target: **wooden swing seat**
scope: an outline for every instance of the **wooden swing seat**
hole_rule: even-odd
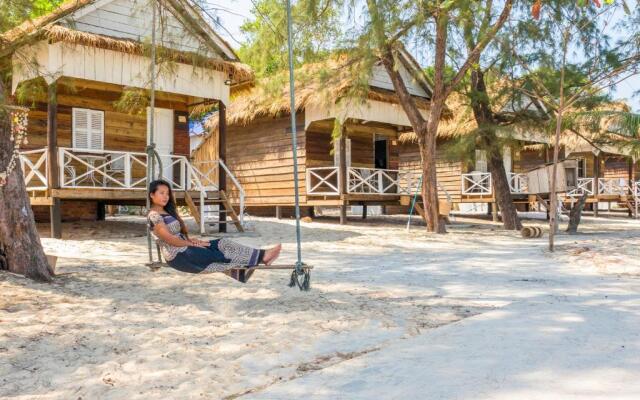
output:
[[[297,267],[294,265],[261,265],[263,266],[247,267],[240,267],[232,268],[223,272],[222,273],[242,283],[246,283],[256,270],[293,270]],[[162,267],[169,267],[166,263],[158,261],[145,264],[154,272],[158,270]],[[302,269],[307,274],[314,266],[304,265],[303,264]]]

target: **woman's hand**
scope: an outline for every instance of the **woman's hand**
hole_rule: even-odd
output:
[[[189,239],[188,241],[190,246],[206,248],[209,247],[210,243],[208,241],[204,241],[196,239]]]

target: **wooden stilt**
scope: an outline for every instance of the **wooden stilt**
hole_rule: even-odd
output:
[[[48,85],[47,125],[48,169],[49,189],[59,189],[59,179],[57,137],[57,84],[55,81]],[[60,199],[56,197],[52,197],[50,209],[51,238],[62,238],[61,207],[61,203]]]
[[[282,211],[280,206],[276,206],[276,218],[278,219],[282,219]]]
[[[226,163],[226,132],[227,128],[226,121],[226,105],[221,101],[218,102],[219,108],[218,150],[218,156],[219,160]],[[222,167],[218,167],[218,184],[220,192],[226,191],[226,172]],[[227,232],[226,218],[227,216],[225,211],[220,206],[219,217],[220,224],[218,224],[218,231],[222,233]]]
[[[340,224],[342,225],[346,225],[347,223],[347,207],[346,203],[343,203],[340,207]]]
[[[362,206],[362,219],[366,219],[367,217],[367,206],[368,205],[364,204]]]
[[[492,219],[494,222],[498,222],[498,209],[497,204],[496,202],[492,202],[491,205],[491,209]]]

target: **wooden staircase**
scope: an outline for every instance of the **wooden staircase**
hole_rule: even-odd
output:
[[[192,196],[189,192],[185,192],[185,201],[190,213],[194,218],[199,227],[205,228],[203,233],[201,230],[201,234],[212,233],[214,227],[224,224],[233,224],[236,228],[238,232],[245,232],[238,215],[233,207],[226,193],[223,190],[217,191],[210,190],[205,192],[204,198],[202,202],[200,196]],[[223,221],[219,220],[221,213],[225,213],[227,218]]]

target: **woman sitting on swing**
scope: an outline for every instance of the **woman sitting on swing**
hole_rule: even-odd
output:
[[[279,255],[281,248],[281,243],[267,250],[255,249],[232,241],[225,238],[208,241],[189,238],[186,226],[183,221],[177,213],[175,201],[169,183],[162,180],[154,180],[149,187],[149,194],[151,206],[147,216],[153,236],[166,262],[170,267],[183,272],[192,273],[231,272],[230,270],[244,267],[251,268],[260,264],[271,265]],[[251,271],[245,276],[231,276],[244,282],[249,278]]]

